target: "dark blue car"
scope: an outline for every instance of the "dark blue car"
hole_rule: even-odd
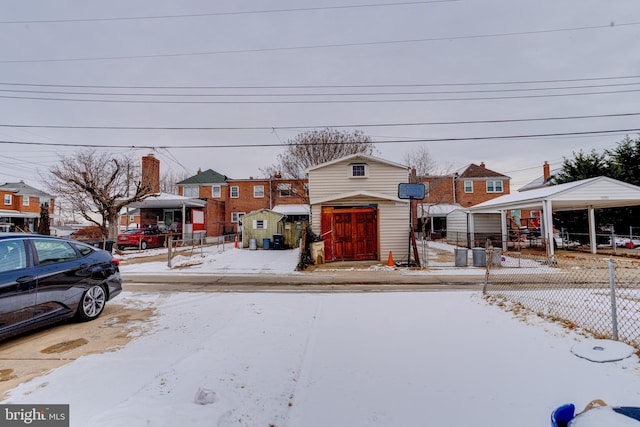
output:
[[[20,333],[65,319],[74,318],[80,321],[89,321],[98,317],[102,312],[106,302],[120,293],[122,289],[118,261],[109,252],[75,241],[49,236],[15,233],[0,233],[0,340]]]

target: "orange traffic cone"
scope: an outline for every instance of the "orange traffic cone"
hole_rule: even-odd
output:
[[[391,250],[389,253],[387,266],[395,266],[393,259],[392,252]]]
[[[236,234],[234,244],[234,248],[238,249],[237,248],[239,247],[238,242],[238,237]]]

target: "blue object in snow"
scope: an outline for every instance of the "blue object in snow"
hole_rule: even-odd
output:
[[[551,415],[551,427],[568,427],[570,421],[572,421],[575,417],[575,408],[574,404],[565,404],[555,409]],[[640,407],[631,407],[623,406],[621,407],[611,407],[612,410],[617,413],[628,417],[632,419],[640,421]],[[585,411],[591,408],[587,407]]]
[[[551,427],[567,427],[569,422],[574,418],[575,410],[574,404],[566,404],[557,408],[552,412],[551,417]]]

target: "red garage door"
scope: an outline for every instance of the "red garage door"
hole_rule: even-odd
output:
[[[325,242],[325,260],[330,261],[353,260],[378,260],[377,239],[377,224],[376,209],[372,207],[351,207],[347,208],[335,207],[322,207],[322,235]]]

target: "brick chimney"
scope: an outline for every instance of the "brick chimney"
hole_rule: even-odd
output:
[[[480,163],[480,167],[485,168],[485,164],[486,163],[482,162]]]
[[[547,161],[545,161],[543,167],[543,179],[545,183],[550,179],[550,167]]]
[[[150,154],[142,157],[142,164],[141,183],[143,186],[148,185],[152,193],[160,193],[160,161],[152,154]]]

